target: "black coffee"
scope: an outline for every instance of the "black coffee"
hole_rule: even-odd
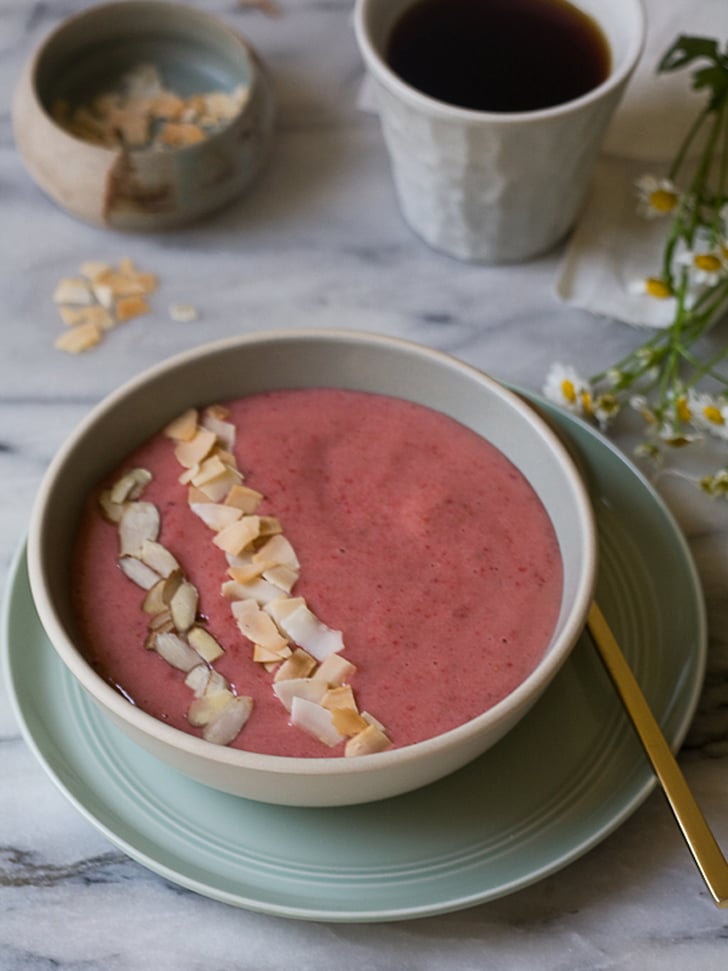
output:
[[[392,70],[411,86],[439,101],[470,109],[495,112],[521,112],[545,108],[568,102],[591,90],[605,80],[610,70],[610,50],[601,29],[591,18],[565,0],[421,0],[402,14],[389,36],[385,57]]]

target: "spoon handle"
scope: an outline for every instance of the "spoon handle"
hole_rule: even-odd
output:
[[[717,906],[723,908],[728,907],[728,865],[703,814],[700,809],[670,748],[610,628],[596,603],[592,603],[587,620],[587,628],[643,745],[695,861]]]

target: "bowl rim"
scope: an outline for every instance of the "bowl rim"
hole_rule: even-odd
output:
[[[423,759],[451,746],[477,736],[490,724],[499,721],[521,705],[542,682],[548,683],[567,659],[584,625],[596,582],[597,560],[597,534],[594,513],[585,483],[569,451],[547,422],[516,393],[486,373],[448,353],[406,339],[365,331],[307,327],[250,333],[214,340],[173,355],[135,375],[99,401],[72,431],[48,465],[32,506],[27,542],[28,570],[32,598],[46,634],[62,661],[97,704],[141,734],[179,752],[214,764],[244,771],[305,777],[350,776],[374,772]],[[339,343],[342,347],[360,345],[397,349],[456,371],[487,387],[537,430],[557,456],[573,492],[575,517],[581,522],[581,554],[584,564],[572,605],[556,643],[532,671],[511,693],[481,714],[441,734],[411,744],[349,759],[340,755],[305,758],[258,753],[212,743],[167,724],[130,703],[92,668],[67,632],[46,586],[42,547],[55,482],[78,443],[91,433],[98,420],[160,376],[229,349],[268,343],[281,344],[292,341]]]

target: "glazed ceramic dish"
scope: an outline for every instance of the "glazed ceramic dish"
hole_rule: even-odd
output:
[[[411,919],[480,904],[520,890],[575,861],[623,823],[655,787],[654,775],[596,651],[585,634],[539,702],[502,741],[462,770],[418,791],[370,805],[324,809],[272,806],[233,797],[198,784],[145,752],[106,718],[63,664],[46,637],[35,612],[21,550],[6,588],[1,645],[7,684],[24,736],[46,772],[73,805],[119,848],[166,880],[225,903],[279,916],[328,921],[373,921]],[[577,450],[597,516],[600,568],[596,594],[668,742],[677,750],[696,708],[703,680],[707,649],[705,611],[697,574],[682,532],[658,495],[617,448],[579,420],[541,402]]]
[[[68,19],[46,39],[22,73],[13,102],[13,123],[17,147],[32,177],[50,198],[73,215],[91,224],[133,231],[158,230],[182,225],[225,206],[251,184],[266,160],[272,136],[274,103],[271,81],[255,50],[221,22],[193,8],[152,0],[135,0],[93,7]],[[92,98],[114,92],[122,79],[150,66],[160,73],[166,90],[189,98],[210,92],[227,95],[240,90],[245,93],[239,109],[229,121],[198,142],[163,150],[153,147],[111,147],[93,142],[58,122],[57,105],[65,104],[67,110],[85,109]]]
[[[596,544],[593,515],[587,492],[571,459],[556,435],[523,401],[494,380],[444,354],[401,341],[368,334],[319,331],[292,331],[255,335],[219,342],[173,358],[124,386],[94,410],[65,445],[49,468],[36,500],[28,538],[29,575],[35,603],[50,640],[73,675],[105,713],[137,742],[191,777],[228,792],[268,802],[301,805],[333,805],[364,802],[411,790],[445,775],[481,754],[513,727],[534,704],[562,666],[580,634],[591,599],[596,570]],[[186,408],[273,389],[335,387],[399,396],[441,411],[490,440],[525,475],[540,498],[554,526],[563,566],[563,592],[552,640],[535,669],[515,690],[486,712],[452,730],[422,742],[361,757],[300,759],[256,754],[211,744],[167,725],[136,708],[96,674],[79,650],[69,592],[69,558],[85,495],[129,453]]]

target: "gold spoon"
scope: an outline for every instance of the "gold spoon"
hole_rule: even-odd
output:
[[[613,683],[648,757],[692,855],[716,905],[720,908],[728,908],[728,864],[705,818],[696,801],[661,729],[626,659],[597,603],[593,602],[587,615],[587,630]],[[529,399],[523,399],[556,433],[579,466],[581,458],[570,440],[543,409]]]
[[[612,680],[644,748],[689,848],[716,905],[721,908],[728,908],[728,865],[702,812],[699,807],[644,695],[598,605],[594,601],[590,608],[587,620],[587,629]]]

